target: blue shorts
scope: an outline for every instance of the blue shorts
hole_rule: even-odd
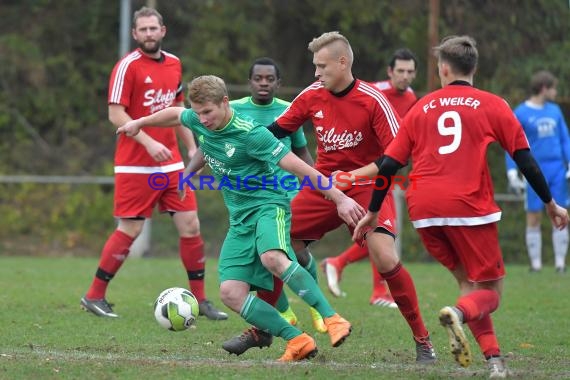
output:
[[[565,175],[567,170],[565,163],[558,161],[560,162],[543,162],[539,163],[551,192],[553,197],[557,204],[563,207],[568,207],[568,192],[567,183]],[[527,183],[526,199],[525,208],[527,212],[541,212],[544,208],[544,204],[533,189]]]

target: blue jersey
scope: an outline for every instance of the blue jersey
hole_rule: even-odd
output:
[[[570,140],[568,128],[563,115],[558,105],[552,102],[547,102],[541,106],[526,101],[518,106],[514,112],[522,126],[529,143],[531,151],[544,175],[553,197],[558,204],[565,206],[569,205],[566,180],[565,176],[570,162]],[[527,183],[527,189],[525,205],[526,210],[530,212],[539,212],[543,207],[542,201]],[[506,155],[506,171],[518,168],[510,156]]]
[[[519,105],[514,112],[516,116],[523,128],[531,149],[533,155],[541,167],[545,164],[551,166],[556,163],[561,164],[565,169],[570,160],[570,139],[568,129],[562,113],[558,105],[554,103],[550,102],[545,103],[542,107],[532,104],[527,101]],[[513,160],[507,154],[507,170],[517,168]]]

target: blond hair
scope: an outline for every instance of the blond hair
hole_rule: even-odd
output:
[[[465,35],[463,36],[449,36],[444,38],[439,45],[433,48],[434,53],[438,60],[443,61],[450,65],[453,72],[457,74],[466,75],[472,74],[476,69],[478,61],[478,52],[476,46],[476,41],[470,36]]]
[[[224,81],[219,77],[212,75],[204,75],[196,78],[191,81],[188,86],[188,98],[190,102],[201,104],[211,102],[217,105],[221,104],[224,98],[228,96],[228,92]]]
[[[338,58],[344,54],[348,60],[351,66],[354,58],[352,49],[348,39],[337,31],[333,31],[324,33],[320,36],[313,39],[308,45],[308,50],[314,53],[319,51],[325,47],[330,47],[331,52]]]

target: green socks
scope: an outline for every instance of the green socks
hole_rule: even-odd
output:
[[[312,254],[309,252],[308,251],[309,259],[309,263],[304,267],[314,279],[316,283],[317,282],[318,284],[317,267],[316,262],[313,258]]]
[[[324,296],[313,277],[302,267],[296,262],[292,262],[282,275],[281,278],[289,287],[292,290],[309,305],[315,308],[321,315],[323,318],[332,317],[335,313],[331,306]]]
[[[246,299],[239,314],[249,323],[262,330],[270,333],[274,336],[278,336],[283,338],[286,340],[290,340],[302,334],[300,330],[293,326],[283,319],[276,309],[264,301],[250,294],[249,294]]]

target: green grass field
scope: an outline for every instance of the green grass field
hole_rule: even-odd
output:
[[[335,308],[353,324],[352,336],[340,348],[331,348],[327,335],[316,334],[320,354],[310,362],[280,364],[275,361],[284,351],[285,342],[277,338],[269,349],[252,349],[240,357],[230,356],[221,348],[221,342],[244,329],[247,325],[238,315],[231,313],[229,321],[215,322],[200,318],[193,329],[182,332],[169,332],[155,323],[152,307],[155,298],[163,289],[173,286],[187,287],[181,265],[177,259],[129,259],[109,288],[108,297],[121,317],[113,320],[98,318],[79,309],[79,300],[89,284],[97,262],[94,258],[62,258],[0,257],[0,379],[67,379],[82,378],[105,379],[155,379],[159,378],[226,379],[308,378],[317,379],[351,378],[402,379],[487,378],[485,363],[477,351],[473,365],[467,369],[459,369],[448,352],[445,331],[437,324],[437,312],[443,306],[454,303],[457,293],[455,283],[447,272],[436,264],[409,264],[408,268],[416,280],[422,312],[438,354],[438,364],[427,368],[414,365],[415,351],[409,330],[397,310],[368,306],[371,277],[368,263],[353,264],[344,271],[342,286],[349,296],[341,299],[329,298]],[[524,266],[509,267],[503,302],[494,319],[503,352],[515,377],[533,379],[570,378],[570,330],[568,322],[570,311],[570,276],[556,275],[550,267],[537,274],[529,274]],[[295,296],[291,296],[291,303],[300,319],[300,327],[314,336],[307,307]],[[209,296],[220,306],[214,260],[210,260],[207,275]],[[476,342],[469,336],[473,348]]]

